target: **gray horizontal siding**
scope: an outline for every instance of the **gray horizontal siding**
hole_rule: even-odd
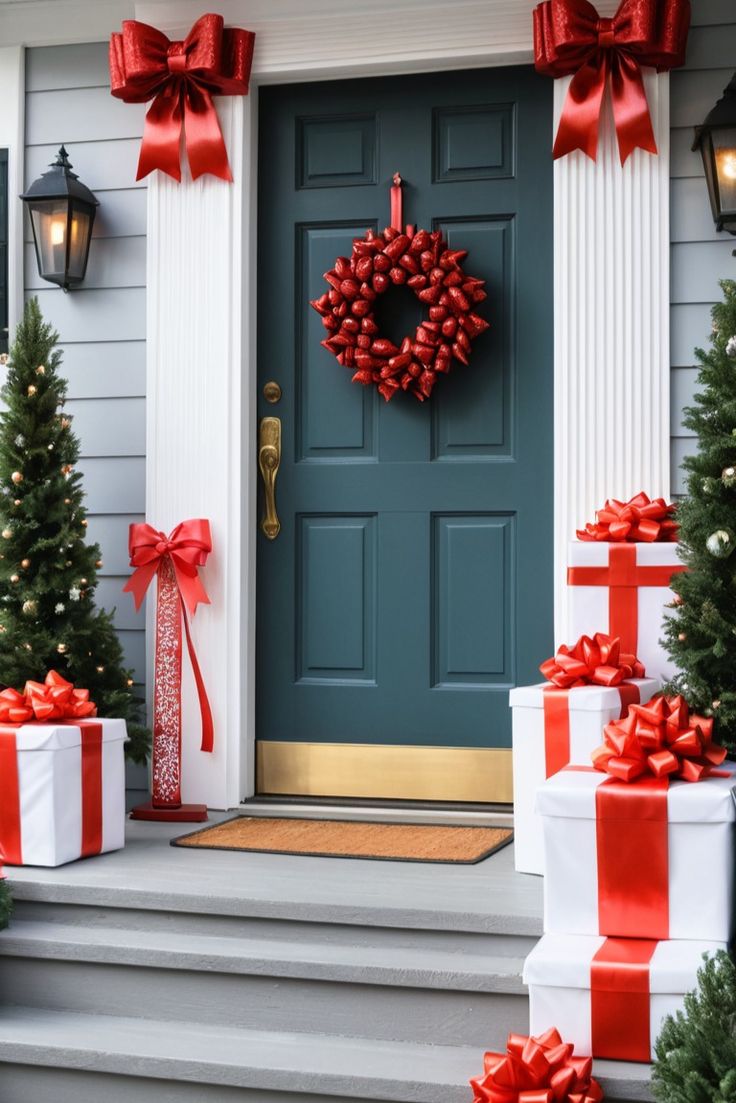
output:
[[[127,549],[128,524],[144,519],[145,507],[145,373],[146,181],[135,181],[145,105],[125,105],[110,96],[106,43],[28,49],[26,57],[26,182],[30,182],[47,168],[62,141],[67,147],[74,169],[100,200],[86,278],[82,287],[66,295],[39,279],[29,225],[26,221],[25,277],[26,295],[37,295],[43,313],[59,332],[69,396],[67,408],[81,443],[80,463],[89,514],[88,538],[100,544],[103,560],[97,593],[98,604],[112,611],[126,657],[138,684],[145,681],[144,611],[136,614],[131,596],[121,592],[129,571]]]
[[[736,0],[695,0],[685,68],[671,73],[671,457],[673,494],[683,494],[682,459],[695,450],[696,440],[682,424],[682,408],[690,404],[696,388],[697,371],[694,348],[708,347],[711,330],[710,308],[721,296],[718,279],[736,277],[736,261],[731,254],[736,243],[731,235],[715,232],[699,153],[692,153],[693,127],[703,121],[736,70]]]

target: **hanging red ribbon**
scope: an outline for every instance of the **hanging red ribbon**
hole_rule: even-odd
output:
[[[474,1093],[473,1103],[601,1103],[603,1093],[598,1083],[592,1076],[592,1057],[573,1057],[573,1045],[563,1042],[557,1029],[551,1028],[538,1037],[509,1034],[506,1053],[486,1052],[484,1056],[484,1074],[469,1081]]]
[[[103,841],[103,785],[102,760],[103,730],[100,721],[78,720],[75,725],[80,729],[81,801],[81,838],[80,857],[101,853]],[[0,728],[0,776],[2,780],[2,799],[0,803],[0,857],[9,865],[23,865],[22,830],[18,760],[17,731],[21,724]]]
[[[676,542],[678,538],[678,523],[672,519],[676,511],[675,505],[666,503],[664,498],[650,499],[643,491],[624,503],[615,499],[608,499],[602,509],[597,511],[595,524],[587,523],[583,530],[577,530],[577,538],[582,541],[641,542]]]
[[[570,762],[570,730],[569,689],[587,685],[597,685],[618,688],[621,705],[620,716],[625,716],[629,705],[640,700],[639,686],[623,684],[625,679],[645,678],[645,669],[635,655],[621,654],[619,640],[598,632],[593,638],[582,636],[572,648],[562,644],[554,657],[540,664],[540,671],[552,684],[543,690],[545,754],[545,776],[550,777]]]
[[[638,586],[669,587],[672,576],[687,569],[685,566],[638,566],[636,545],[624,543],[614,543],[609,549],[608,566],[594,567],[568,567],[567,585],[594,586],[606,586],[609,591],[609,634],[620,638],[622,648],[628,653],[635,653],[638,648]]]
[[[180,143],[183,130],[191,173],[194,179],[208,173],[229,181],[233,179],[212,95],[247,95],[255,37],[254,33],[240,28],[225,28],[222,15],[204,14],[194,25],[185,40],[172,42],[161,32],[146,24],[131,20],[123,21],[122,32],[111,35],[109,55],[112,94],[127,103],[153,102],[147,112],[137,174],[139,180],[159,168],[177,180],[181,180]]]
[[[651,1058],[650,1013],[650,963],[657,945],[657,940],[608,938],[596,953],[591,963],[591,1048],[596,1058],[648,1062]]]
[[[156,639],[153,741],[153,802],[156,807],[177,807],[181,802],[181,625],[183,620],[188,651],[199,699],[202,727],[201,751],[212,752],[214,745],[214,730],[211,709],[191,636],[187,613],[194,614],[199,603],[209,604],[209,598],[198,574],[198,569],[205,564],[212,547],[209,521],[195,518],[178,524],[168,537],[148,524],[131,524],[129,536],[130,563],[136,570],[123,588],[134,595],[135,605],[139,609],[152,578],[157,575]]]
[[[690,0],[622,0],[613,18],[601,18],[593,5],[584,0],[546,0],[534,10],[534,35],[535,67],[539,72],[556,78],[573,74],[563,109],[552,154],[556,159],[578,148],[595,161],[597,153],[599,125],[605,90],[610,76],[611,97],[621,163],[638,147],[655,154],[657,150],[640,66],[651,66],[662,72],[684,64],[690,17]]]

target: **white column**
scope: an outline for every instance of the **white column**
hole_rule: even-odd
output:
[[[17,197],[24,189],[25,54],[23,46],[8,46],[0,48],[0,88],[2,92],[2,107],[0,111],[0,148],[8,148],[8,187],[9,195],[8,228],[9,234],[8,251],[9,335],[12,343],[13,332],[22,314],[24,286],[23,259],[23,207]]]
[[[207,176],[193,183],[187,174],[180,185],[160,172],[151,175],[148,190],[148,285],[147,520],[166,532],[183,519],[201,516],[211,520],[214,551],[201,574],[213,605],[200,606],[193,621],[194,640],[213,709],[216,747],[213,755],[200,753],[199,711],[188,662],[184,655],[183,732],[183,799],[221,808],[233,807],[253,787],[253,769],[243,734],[253,725],[253,610],[248,608],[255,558],[248,519],[254,516],[251,481],[246,477],[245,456],[254,444],[251,437],[253,391],[243,365],[256,362],[251,352],[255,326],[250,326],[248,267],[242,260],[251,247],[253,218],[243,219],[244,192],[255,194],[246,184],[244,151],[250,148],[255,99],[219,98],[217,107],[234,177],[232,185]],[[149,668],[154,637],[150,608]]]
[[[567,542],[607,497],[627,498],[642,489],[653,496],[670,494],[669,393],[669,76],[647,71],[645,83],[659,155],[636,150],[621,167],[609,103],[602,124],[596,163],[578,151],[554,162],[555,429],[555,517],[556,641],[567,641],[564,594]],[[569,81],[555,81],[555,130]]]

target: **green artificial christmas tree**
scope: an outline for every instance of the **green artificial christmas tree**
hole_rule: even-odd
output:
[[[87,523],[81,474],[75,470],[80,447],[64,409],[67,382],[58,374],[61,361],[57,334],[44,322],[36,299],[28,302],[9,356],[3,398],[6,408],[0,416],[0,682],[20,690],[28,679],[42,681],[51,668],[79,687],[88,689],[101,717],[125,718],[130,738],[126,751],[133,761],[145,762],[150,737],[141,722],[141,702],[132,695],[132,674],[124,668],[122,650],[109,613],[95,608],[94,597],[100,560],[100,547],[85,542]]]
[[[652,1073],[652,1087],[655,1097],[663,1103],[736,1103],[736,967],[725,951],[719,951],[715,956],[708,958],[698,974],[698,990],[685,995],[685,1010],[667,1018],[655,1046],[656,1057]]]
[[[681,557],[689,569],[674,576],[671,586],[675,593],[674,611],[665,619],[666,647],[681,672],[667,689],[682,693],[696,712],[714,718],[714,738],[736,752],[736,554],[736,424],[736,282],[724,279],[721,283],[725,299],[712,308],[713,328],[710,351],[695,350],[700,366],[695,404],[684,411],[683,423],[697,434],[699,445],[698,453],[685,459],[683,465],[687,473],[687,496],[678,504],[677,517],[680,527]]]
[[[4,929],[8,924],[12,909],[12,901],[9,887],[7,879],[5,879],[0,871],[0,930]]]

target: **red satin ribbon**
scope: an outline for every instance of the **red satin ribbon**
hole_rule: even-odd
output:
[[[641,542],[675,542],[678,537],[678,523],[672,519],[676,511],[675,505],[669,504],[662,498],[651,500],[643,491],[624,503],[615,499],[608,499],[603,508],[596,512],[596,523],[588,522],[583,530],[577,530],[577,538],[582,541]]]
[[[603,1097],[602,1089],[592,1075],[592,1057],[573,1057],[573,1045],[563,1042],[557,1029],[551,1028],[538,1037],[509,1034],[506,1053],[486,1052],[484,1056],[484,1075],[469,1080],[474,1093],[473,1103],[600,1103]]]
[[[609,635],[620,638],[622,648],[627,652],[635,653],[638,646],[638,586],[669,587],[672,576],[688,569],[684,566],[637,566],[637,546],[630,544],[613,544],[609,549],[609,565],[600,567],[569,567],[567,574],[568,585],[592,586],[606,586],[609,590]]]
[[[103,841],[102,755],[103,734],[102,723],[95,721],[81,720],[75,725],[80,728],[81,798],[81,843],[80,856],[84,857],[101,853]],[[19,775],[18,770],[17,726],[0,728],[0,777],[2,781],[2,799],[0,803],[0,856],[9,865],[23,865]]]
[[[202,723],[201,751],[212,752],[214,747],[214,729],[211,709],[191,636],[187,615],[187,608],[193,616],[199,603],[209,604],[209,598],[198,574],[198,568],[204,565],[212,548],[209,522],[205,519],[194,519],[179,523],[168,537],[148,524],[131,524],[129,532],[129,549],[131,566],[137,568],[124,587],[124,591],[133,593],[136,609],[139,609],[149,585],[155,575],[160,572],[162,563],[167,560],[172,566],[179,593],[188,651],[197,689]]]
[[[649,1062],[651,1058],[650,1013],[650,963],[657,945],[657,939],[608,938],[596,953],[591,963],[591,1009],[592,1049],[595,1058]]]
[[[183,129],[192,178],[208,173],[229,181],[233,179],[212,95],[247,95],[255,37],[254,33],[240,28],[224,28],[223,16],[209,13],[198,19],[184,41],[171,42],[164,34],[149,25],[131,20],[123,21],[122,32],[111,35],[109,54],[112,95],[130,104],[153,100],[146,117],[137,175],[139,180],[156,168],[177,179],[181,180],[180,143]]]
[[[572,648],[562,644],[554,657],[540,664],[540,671],[552,684],[543,690],[545,754],[545,776],[550,777],[570,762],[569,688],[595,684],[608,687],[618,687],[621,703],[621,716],[625,716],[629,704],[640,701],[639,687],[623,684],[624,679],[643,678],[646,671],[635,655],[621,654],[619,639],[599,633],[592,638],[583,635]]]
[[[578,148],[595,161],[597,153],[599,125],[605,90],[610,76],[611,97],[621,163],[638,147],[655,154],[657,150],[640,66],[651,66],[663,71],[683,65],[690,19],[690,0],[623,0],[613,18],[600,18],[596,9],[586,0],[546,0],[534,10],[535,67],[540,72],[555,78],[573,74],[563,109],[552,154],[556,159]]]

